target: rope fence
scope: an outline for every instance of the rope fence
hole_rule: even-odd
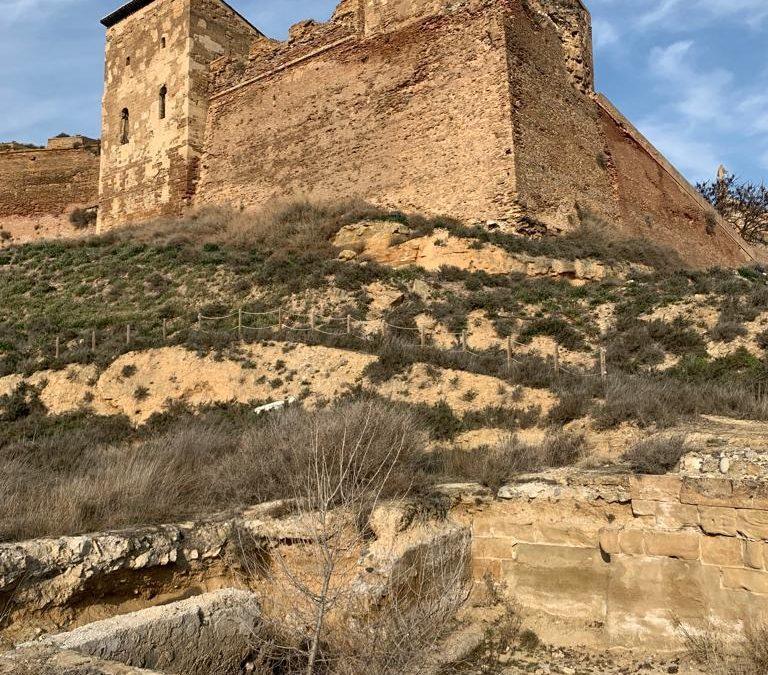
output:
[[[351,316],[324,316],[313,310],[305,314],[287,312],[282,307],[261,312],[254,312],[238,309],[226,314],[211,316],[198,312],[193,328],[196,333],[211,336],[224,332],[234,334],[241,342],[252,336],[257,338],[264,333],[284,332],[353,338],[366,343],[374,343],[376,334],[380,338],[399,333],[418,335],[418,347],[436,349],[443,353],[468,355],[472,357],[490,357],[489,352],[479,352],[469,348],[470,334],[466,331],[455,333],[432,329],[425,326],[412,327],[393,324],[381,319],[360,320]],[[556,344],[551,359],[555,376],[564,373],[574,376],[600,377],[605,383],[608,375],[606,349],[600,346],[595,365],[595,372],[578,371],[562,364],[560,346]],[[513,364],[524,365],[516,356],[515,349],[521,347],[527,349],[531,346],[509,337],[499,344],[508,371],[512,370]],[[135,345],[139,335],[136,324],[126,323],[125,328],[125,348]],[[59,360],[62,355],[62,340],[57,336],[53,342],[54,359]],[[97,330],[91,330],[89,336],[90,350],[95,353],[99,343]],[[168,319],[162,319],[162,341],[166,343],[171,335]],[[441,347],[436,340],[450,338],[453,342],[452,347]],[[267,318],[265,325],[255,325],[251,318]],[[527,320],[517,317],[512,317],[519,321]],[[113,326],[111,336],[115,335]],[[88,339],[81,339],[82,344]]]

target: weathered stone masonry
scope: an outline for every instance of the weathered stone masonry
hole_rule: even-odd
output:
[[[37,235],[55,236],[63,231],[73,229],[68,217],[74,209],[94,207],[98,201],[99,142],[79,136],[50,139],[46,148],[0,151],[0,227],[16,240],[30,239]]]
[[[768,609],[768,485],[764,469],[738,459],[690,455],[684,461],[680,473],[663,476],[636,476],[570,472],[556,472],[503,488],[494,502],[468,508],[466,515],[473,527],[473,555],[477,579],[488,573],[507,584],[507,588],[527,611],[589,627],[609,645],[677,646],[681,637],[675,626],[675,618],[699,628],[710,621],[726,632],[742,629],[744,622],[762,619]]]
[[[593,212],[625,236],[643,236],[675,248],[692,266],[741,265],[753,259],[753,253],[649,142],[605,98],[595,93],[590,14],[579,0],[342,0],[328,23],[305,21],[293,26],[285,43],[267,38],[223,0],[132,0],[102,20],[107,29],[99,197],[99,228],[106,229],[160,216],[181,215],[187,208],[213,204],[258,207],[275,198],[302,195],[333,199],[357,196],[386,206],[477,221],[523,222],[556,231],[572,227],[584,212]],[[75,184],[94,180],[86,170],[72,179]],[[33,196],[31,204],[45,203],[46,196]]]

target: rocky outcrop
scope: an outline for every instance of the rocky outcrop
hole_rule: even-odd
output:
[[[347,252],[354,251],[359,257],[395,267],[415,265],[434,272],[442,267],[453,267],[469,271],[481,271],[491,274],[520,274],[531,277],[548,277],[563,278],[576,282],[598,281],[607,278],[625,278],[633,271],[648,270],[637,265],[609,265],[592,259],[563,260],[520,253],[512,254],[493,244],[481,244],[476,240],[453,236],[446,230],[436,230],[430,235],[413,238],[408,228],[393,222],[364,221],[341,228],[334,241],[334,245],[343,250],[345,259],[352,259]]]
[[[168,605],[151,608],[89,624],[70,632],[46,637],[39,644],[125,664],[133,667],[148,668],[169,673],[213,673],[239,675],[240,667],[251,650],[260,620],[260,607],[255,595],[244,590],[225,589]],[[33,643],[21,647],[33,647]]]
[[[200,521],[107,533],[0,544],[0,607],[7,608],[0,635],[17,642],[34,636],[37,632],[57,630],[170,602],[189,596],[224,588],[259,589],[268,595],[279,591],[267,570],[276,546],[295,556],[313,555],[311,546],[322,530],[310,514],[297,514],[292,502],[278,501]],[[469,528],[431,513],[415,518],[414,511],[399,505],[375,510],[370,521],[375,536],[353,555],[351,587],[364,604],[379,605],[398,588],[410,583],[415,573],[425,583],[441,584],[445,592],[459,593],[468,577],[470,540]],[[124,661],[124,653],[104,648],[99,629],[95,632],[80,632],[68,641],[50,640],[62,648],[80,650],[85,642],[102,645],[88,654]],[[140,659],[125,662],[155,668],[158,663]],[[195,632],[185,619],[175,632]],[[134,643],[116,638],[115,649]],[[104,624],[109,629],[125,625],[119,620]],[[165,616],[161,613],[141,615],[147,617]]]

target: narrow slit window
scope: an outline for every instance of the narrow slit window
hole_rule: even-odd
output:
[[[166,46],[166,39],[165,37],[161,37],[161,48],[165,48]]]
[[[127,108],[124,108],[121,113],[120,134],[120,140],[121,144],[127,144],[129,140],[129,112]]]
[[[131,57],[129,56],[127,56],[126,59],[126,66],[130,66],[131,61]]]
[[[165,85],[160,89],[159,96],[159,119],[165,119],[166,115],[166,107],[167,89]]]

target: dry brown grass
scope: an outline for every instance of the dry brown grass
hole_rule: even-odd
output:
[[[623,454],[622,459],[629,464],[633,471],[643,474],[656,475],[663,475],[675,468],[686,451],[685,446],[686,436],[682,434],[674,434],[670,435],[659,436],[644,440],[636,444]]]
[[[742,636],[725,635],[723,630],[709,622],[700,627],[692,627],[678,622],[678,629],[683,639],[688,655],[708,673],[712,675],[763,675],[768,672],[768,624],[761,622],[745,622],[745,629]]]
[[[313,250],[320,246],[330,246],[329,240],[343,225],[375,210],[363,201],[355,199],[321,202],[300,198],[276,200],[257,210],[240,210],[225,206],[206,206],[182,218],[163,218],[114,230],[101,236],[105,239],[144,243],[158,246],[187,244],[219,246],[244,249],[256,248],[264,251],[293,250]]]
[[[514,436],[497,446],[470,451],[453,448],[435,452],[430,459],[433,470],[442,474],[447,478],[474,481],[496,490],[517,475],[539,471],[546,468],[553,468],[573,465],[583,456],[585,438],[580,434],[557,431],[547,435],[541,444],[532,445],[522,442]]]
[[[366,463],[360,467],[359,475],[365,478],[367,470],[375,471],[394,446],[400,449],[382,496],[407,495],[414,483],[413,467],[427,440],[415,417],[402,409],[375,402],[349,402],[314,413],[295,408],[263,419],[256,418],[244,428],[233,427],[226,419],[217,423],[186,416],[144,441],[106,444],[90,441],[86,435],[73,436],[78,444],[63,451],[59,444],[10,443],[0,448],[0,493],[3,497],[3,508],[0,514],[0,540],[13,540],[40,536],[78,533],[101,529],[162,522],[276,499],[290,493],[293,482],[311,467],[308,454],[313,447],[332,458],[343,444],[353,442],[362,446]]]

